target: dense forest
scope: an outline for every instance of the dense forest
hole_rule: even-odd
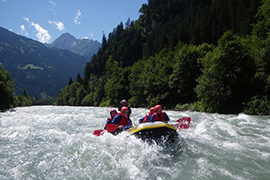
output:
[[[142,5],[139,19],[135,21],[127,20],[126,24],[120,23],[107,37],[103,35],[102,45],[97,53],[86,66],[82,78],[78,73],[77,80],[70,79],[68,86],[61,90],[56,100],[56,105],[74,105],[117,106],[120,99],[127,99],[132,107],[150,107],[156,104],[161,104],[166,108],[223,113],[237,113],[244,112],[248,114],[258,114],[265,115],[270,114],[270,0],[203,0],[199,1],[195,0],[149,0],[147,4]]]
[[[32,99],[27,95],[25,91],[20,95],[19,96],[15,96],[14,82],[12,80],[9,72],[3,69],[3,68],[0,62],[0,111],[3,111],[8,109],[12,107],[21,106],[27,106],[32,105]]]

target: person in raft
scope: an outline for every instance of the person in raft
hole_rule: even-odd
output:
[[[151,119],[152,115],[156,112],[155,111],[154,107],[151,107],[149,113],[143,117],[139,120],[139,123],[143,123],[147,122],[147,120]]]
[[[147,122],[151,122],[160,121],[168,122],[170,120],[167,114],[163,111],[162,110],[162,106],[160,105],[156,105],[154,108],[156,112],[153,114],[151,118],[147,120]]]
[[[110,112],[110,117],[108,117],[105,125],[104,129],[106,129],[106,124],[111,124],[113,119],[117,114],[117,113],[116,109],[112,109]]]
[[[120,101],[120,105],[118,109],[118,111],[121,111],[122,107],[128,107],[129,111],[128,117],[129,117],[131,113],[131,109],[128,105],[128,102],[124,99]]]
[[[129,113],[130,112],[128,107],[122,107],[121,112],[114,117],[112,121],[112,124],[115,124],[119,126],[121,130],[122,129],[125,130],[130,128],[132,126],[132,122],[129,117],[128,115]]]

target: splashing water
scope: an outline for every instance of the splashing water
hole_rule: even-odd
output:
[[[270,117],[250,116],[244,114],[236,115],[226,115],[189,112],[166,111],[173,123],[180,117],[191,116],[191,128],[179,131],[180,136],[176,142],[162,146],[155,144],[148,144],[124,132],[116,136],[107,133],[99,137],[93,135],[93,130],[103,129],[106,119],[109,115],[110,108],[86,107],[64,107],[42,106],[16,108],[14,112],[0,113],[0,179],[93,179],[154,179],[158,180],[173,179],[177,180],[182,179],[217,179],[222,180],[235,179],[239,180],[256,179],[267,180],[270,176]],[[138,125],[138,119],[144,116],[149,110],[132,108],[131,120]]]

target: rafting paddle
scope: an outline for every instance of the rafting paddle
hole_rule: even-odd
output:
[[[118,125],[112,124],[106,124],[106,129],[108,132],[112,132],[118,129],[120,127]]]
[[[94,131],[94,135],[98,136],[103,135],[103,133],[106,131],[101,129],[100,130],[96,130]]]
[[[188,129],[190,126],[191,118],[189,117],[184,117],[177,120],[178,123],[174,125],[177,129]]]
[[[110,132],[116,131],[116,130],[120,127],[114,124],[106,124],[106,130],[99,129],[101,130],[96,130],[94,131],[94,135],[99,136],[103,135],[105,131]]]

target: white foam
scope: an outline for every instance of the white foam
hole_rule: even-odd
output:
[[[240,150],[244,148],[239,144],[234,142],[223,142],[222,145],[224,148],[229,149],[240,151]]]
[[[262,117],[242,115],[225,115],[190,112],[167,111],[172,121],[185,116],[191,117],[190,129],[179,131],[181,143],[177,143],[164,147],[154,144],[150,145],[125,132],[115,136],[107,132],[99,137],[93,135],[94,130],[103,128],[111,107],[102,108],[92,107],[73,107],[33,106],[35,107],[16,108],[16,112],[1,114],[0,138],[1,144],[0,159],[4,166],[0,166],[0,173],[5,174],[6,179],[31,179],[35,178],[58,179],[81,179],[85,178],[92,179],[182,179],[247,179],[251,177],[258,180],[261,174],[270,175],[269,168],[257,168],[268,166],[270,150],[269,142],[270,136],[270,123],[268,117]],[[148,109],[138,109],[132,108],[132,119],[134,123],[146,113]],[[244,171],[238,169],[244,167]],[[250,164],[246,162],[255,162]]]

